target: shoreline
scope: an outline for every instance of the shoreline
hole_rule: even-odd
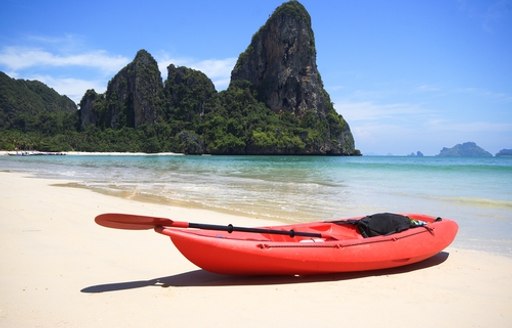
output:
[[[22,172],[46,179],[71,180],[71,184],[58,183],[64,187],[79,187],[103,194],[150,203],[189,208],[210,210],[221,213],[274,221],[285,224],[339,219],[386,211],[401,213],[422,213],[460,220],[461,230],[454,243],[455,247],[480,250],[512,257],[512,241],[506,232],[510,230],[509,214],[505,211],[510,207],[509,202],[501,200],[506,193],[495,192],[496,197],[487,198],[484,191],[481,198],[468,198],[417,192],[408,186],[399,185],[398,190],[410,190],[412,194],[400,193],[364,192],[364,187],[351,188],[348,192],[341,192],[357,182],[348,182],[336,180],[342,187],[333,189],[331,184],[317,183],[317,178],[293,185],[302,188],[300,193],[288,188],[285,180],[274,183],[267,179],[270,173],[267,169],[261,187],[265,191],[257,195],[254,185],[248,183],[259,180],[244,180],[226,171],[218,170],[224,161],[190,158],[170,156],[166,160],[142,156],[138,158],[129,156],[125,157],[85,157],[37,156],[30,158],[2,158],[5,171]],[[311,201],[304,202],[297,195],[307,194],[315,188],[328,198],[311,195]],[[217,171],[228,177],[230,185],[224,181],[211,183]],[[179,164],[176,175],[168,169],[167,161]],[[201,168],[197,181],[187,179],[197,168]],[[483,225],[482,218],[492,218],[491,224]],[[120,178],[112,180],[106,172],[111,172]],[[124,164],[132,161],[141,161],[132,166]],[[134,177],[129,175],[132,168],[136,168]],[[336,205],[340,196],[344,205]],[[389,185],[382,184],[381,188],[389,189]],[[150,163],[151,169],[147,168],[144,163]],[[208,172],[204,179],[201,172]],[[100,180],[93,180],[97,173]],[[160,179],[154,174],[160,174]],[[466,192],[461,190],[461,196]]]
[[[262,327],[271,317],[274,325],[297,326],[319,325],[329,327],[339,326],[340,319],[354,328],[382,324],[382,318],[386,318],[386,325],[404,326],[404,322],[414,322],[415,327],[469,327],[478,326],[509,327],[512,317],[512,258],[489,253],[450,247],[432,259],[418,266],[398,270],[310,277],[236,277],[216,275],[200,270],[181,255],[167,238],[152,231],[124,231],[100,227],[92,221],[96,215],[108,212],[137,213],[196,222],[245,226],[271,225],[275,222],[203,210],[160,205],[100,194],[87,189],[51,186],[64,181],[29,177],[23,173],[0,172],[0,247],[2,258],[0,269],[0,326],[33,327],[83,327],[114,326],[137,327],[149,324],[154,327],[174,326],[245,327]],[[372,309],[373,316],[368,316],[368,308]]]
[[[34,150],[28,151],[8,151],[0,150],[0,156],[58,156],[68,155],[71,156],[182,156],[185,154],[179,153],[170,152],[154,153],[132,152],[93,152],[73,151],[51,152],[46,152]]]
[[[184,153],[168,152],[151,153],[139,152],[101,152],[79,151],[50,151],[28,150],[0,150],[0,156],[32,156],[45,155],[49,156],[58,155],[81,156],[188,156]],[[420,157],[431,158],[477,158],[479,157],[465,156],[439,156],[438,154],[419,156],[412,156],[409,154],[368,154],[366,155],[362,154],[360,155],[338,155],[342,157],[393,157],[416,158]],[[328,157],[331,155],[288,155],[284,154],[266,155],[250,155],[252,154],[240,155],[236,154],[228,155],[223,154],[219,155],[204,153],[205,154],[193,155],[187,155],[190,156],[324,156]],[[494,155],[490,157],[483,156],[479,158],[512,158],[512,155]]]
[[[288,224],[299,223],[291,219],[284,218],[269,214],[266,215],[252,214],[230,208],[222,208],[204,205],[194,202],[183,201],[167,198],[163,196],[149,195],[142,194],[130,191],[114,191],[88,186],[79,182],[73,181],[64,181],[61,183],[54,183],[52,186],[67,188],[74,188],[88,190],[103,195],[115,197],[120,199],[131,200],[143,203],[152,204],[174,208],[180,208],[188,210],[202,210],[217,213],[220,215],[224,215],[254,219],[258,222],[270,222],[274,225],[283,224]]]
[[[307,221],[299,221],[284,217],[281,217],[277,214],[268,213],[264,214],[249,213],[233,208],[222,208],[200,204],[199,203],[182,201],[170,199],[162,196],[146,195],[131,191],[111,191],[86,185],[75,181],[64,181],[51,184],[51,186],[66,188],[74,188],[86,190],[111,197],[143,203],[195,211],[198,210],[215,213],[220,216],[225,216],[238,218],[240,217],[255,220],[254,226],[273,225],[281,225],[319,221],[323,219],[318,219]],[[512,253],[501,249],[493,249],[473,247],[467,247],[470,242],[466,240],[462,241],[456,241],[461,236],[457,236],[450,246],[451,248],[469,251],[479,251],[489,254],[506,257],[512,260]],[[337,220],[343,217],[331,217],[324,220]],[[351,216],[345,216],[342,218],[353,218],[358,217],[358,213]],[[33,178],[40,178],[35,176],[29,176]],[[461,231],[459,226],[459,235]]]

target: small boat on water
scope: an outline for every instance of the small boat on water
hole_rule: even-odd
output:
[[[174,221],[169,219],[126,214],[103,214],[96,217],[96,223],[107,227],[123,229],[151,229],[170,238],[179,251],[189,260],[200,268],[215,273],[235,275],[308,275],[373,270],[397,267],[415,263],[425,260],[439,253],[453,241],[458,230],[458,226],[455,221],[421,214],[401,215],[386,213],[371,216],[319,222],[252,228],[191,223]]]

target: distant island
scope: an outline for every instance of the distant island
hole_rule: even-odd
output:
[[[315,41],[309,14],[299,1],[288,1],[277,8],[267,21],[253,36],[245,51],[240,54],[231,74],[231,80],[227,90],[218,92],[210,79],[202,72],[186,67],[177,67],[172,64],[167,67],[167,79],[163,81],[156,60],[144,49],[138,51],[133,61],[123,68],[109,81],[106,92],[101,95],[92,89],[86,91],[78,107],[73,101],[40,82],[14,79],[0,71],[0,149],[9,150],[138,152],[152,153],[169,152],[192,154],[254,154],[279,155],[361,155],[357,149],[348,123],[334,108],[329,95],[325,89],[317,67]]]
[[[413,152],[406,156],[411,157],[424,157],[424,155],[421,151],[417,151],[416,153]]]
[[[442,157],[492,157],[493,155],[487,151],[478,146],[475,142],[466,142],[461,144],[458,144],[450,148],[444,147],[437,156]]]
[[[495,156],[498,157],[512,157],[512,149],[503,149],[499,151]]]

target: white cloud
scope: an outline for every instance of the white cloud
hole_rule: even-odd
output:
[[[400,103],[386,104],[379,104],[369,101],[354,102],[346,101],[337,101],[334,105],[337,111],[350,121],[379,121],[392,119],[393,120],[404,120],[426,115],[426,111],[417,105],[415,104]]]
[[[55,77],[47,75],[34,75],[25,78],[31,80],[37,80],[49,86],[55,90],[60,94],[68,96],[71,99],[78,104],[81,100],[87,89],[93,89],[99,93],[103,93],[106,87],[105,82],[101,80],[88,80],[76,78],[69,78],[65,77],[63,78]]]
[[[9,46],[0,50],[0,68],[13,78],[21,78],[31,80],[38,80],[46,84],[61,94],[66,95],[78,103],[87,89],[94,89],[99,92],[104,92],[108,80],[131,60],[121,55],[112,55],[103,50],[95,50],[78,53],[64,53],[33,47]],[[88,70],[86,75],[79,70]]]
[[[132,60],[124,56],[111,54],[103,50],[95,50],[83,52],[63,53],[37,47],[8,46],[0,50],[0,68],[12,77],[33,80],[38,80],[53,88],[58,92],[66,95],[78,103],[87,89],[94,89],[100,93],[105,91],[107,83],[115,74]],[[210,78],[215,85],[217,90],[224,90],[229,85],[231,71],[236,62],[236,58],[214,59],[199,60],[183,58],[173,59],[165,55],[157,61],[163,78],[167,78],[167,66],[172,63],[178,66],[185,66],[202,71]],[[77,70],[90,69],[86,77]],[[68,69],[67,73],[52,71],[52,69]],[[53,40],[42,40],[47,44]],[[53,41],[62,44],[62,40]]]
[[[423,84],[416,87],[416,91],[424,93],[434,93],[442,91],[442,89],[438,86],[430,84]]]
[[[498,92],[485,89],[481,88],[469,87],[459,88],[454,90],[453,92],[456,93],[472,96],[480,97],[502,102],[506,102],[508,103],[512,102],[512,95],[508,93]]]
[[[200,60],[188,58],[170,58],[168,55],[164,54],[157,60],[159,64],[159,68],[162,73],[162,78],[167,79],[167,67],[171,64],[178,66],[184,66],[201,71],[209,77],[215,85],[217,90],[222,90],[226,89],[230,81],[232,69],[236,63],[237,58],[213,59]]]
[[[508,146],[512,137],[512,123],[504,121],[477,120],[472,117],[465,117],[460,115],[450,116],[442,111],[427,108],[417,104],[400,103],[382,104],[370,101],[353,102],[344,100],[335,102],[336,110],[343,115],[350,125],[358,148],[364,153],[370,153],[385,154],[389,152],[404,155],[419,150],[426,154],[433,155],[437,154],[442,147],[449,146],[468,141],[474,141],[492,152],[496,152],[500,149]]]
[[[103,72],[115,72],[128,63],[131,59],[117,55],[109,55],[105,50],[98,50],[75,54],[58,54],[37,48],[23,47],[5,47],[0,52],[0,64],[12,71],[18,71],[36,67],[60,67],[77,66],[97,69]]]
[[[427,120],[430,114],[426,112],[424,108],[416,104],[402,103],[393,103],[383,104],[370,101],[358,101],[343,100],[336,101],[334,105],[337,111],[342,114],[349,124],[352,132],[356,141],[356,146],[364,153],[377,153],[381,154],[391,152],[404,155],[417,150],[424,142],[425,137],[422,127],[424,121]]]
[[[426,126],[430,129],[437,131],[448,131],[460,134],[464,133],[481,134],[485,134],[510,133],[512,130],[512,123],[502,122],[488,122],[484,121],[472,122],[456,122],[440,119],[439,119],[426,122]]]

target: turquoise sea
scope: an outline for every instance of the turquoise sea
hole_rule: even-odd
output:
[[[458,247],[483,250],[512,256],[512,158],[462,158],[365,156],[361,157],[269,156],[175,156],[171,155],[125,156],[66,155],[62,156],[0,156],[0,170],[29,173],[39,177],[76,181],[75,185],[118,196],[181,206],[204,208],[262,218],[276,219],[285,222],[302,222],[365,215],[381,212],[422,213],[454,219],[459,223],[460,230],[454,245]]]

